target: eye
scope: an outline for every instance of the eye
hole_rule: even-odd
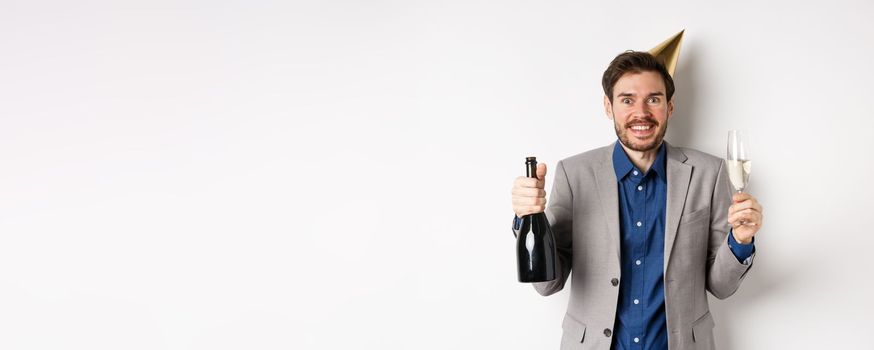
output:
[[[660,98],[656,97],[652,97],[649,99],[649,103],[651,103],[655,104],[660,102]]]
[[[622,103],[626,104],[630,104],[631,103],[631,99],[629,98],[623,98],[622,101]]]

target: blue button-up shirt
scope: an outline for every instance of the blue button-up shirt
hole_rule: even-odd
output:
[[[618,183],[621,245],[621,282],[614,330],[613,349],[668,349],[663,277],[667,187],[666,148],[664,142],[659,148],[654,162],[646,173],[634,166],[618,141],[614,145],[613,160],[614,169]],[[729,244],[738,261],[745,261],[752,253],[752,244],[740,245],[730,235]]]
[[[666,160],[666,148],[664,143],[660,146],[655,160],[648,172],[644,173],[631,162],[619,142],[615,143],[613,155],[613,163],[618,183],[621,247],[621,282],[614,331],[613,349],[668,349],[663,279],[665,222],[667,187]]]

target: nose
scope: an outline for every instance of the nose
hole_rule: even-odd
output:
[[[632,111],[634,117],[650,117],[652,114],[649,104],[648,106],[644,101],[640,101],[636,103],[635,104]]]

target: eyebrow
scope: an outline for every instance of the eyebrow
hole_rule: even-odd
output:
[[[621,93],[616,96],[618,97],[632,97],[636,95],[637,94],[631,93]],[[648,95],[649,97],[654,96],[664,96],[664,93],[662,92],[652,92]]]

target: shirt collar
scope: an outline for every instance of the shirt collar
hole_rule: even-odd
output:
[[[613,157],[612,155],[613,165],[617,180],[621,181],[626,175],[632,171],[635,167],[628,157],[618,140],[614,143]],[[667,180],[665,168],[666,168],[666,143],[662,142],[657,152],[657,156],[649,171],[655,171],[657,175],[664,181],[666,182]]]

